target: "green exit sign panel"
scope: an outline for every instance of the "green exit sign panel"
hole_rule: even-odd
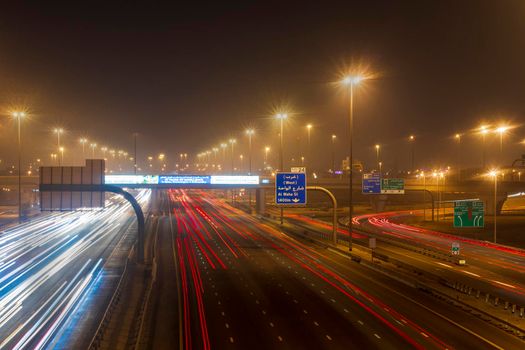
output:
[[[454,227],[484,227],[484,202],[480,201],[454,201]]]
[[[384,178],[382,179],[381,180],[381,193],[384,194],[404,194],[405,190],[404,181],[404,179],[394,178]]]

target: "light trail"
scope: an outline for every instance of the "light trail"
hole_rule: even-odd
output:
[[[29,348],[40,349],[48,347],[51,341],[62,341],[56,338],[73,313],[92,291],[95,283],[100,277],[108,250],[109,245],[120,237],[132,218],[129,212],[129,206],[118,196],[112,196],[106,203],[106,208],[102,210],[84,211],[46,214],[31,222],[10,228],[0,233],[0,349],[18,349]],[[143,207],[150,199],[150,190],[141,190],[136,198]]]

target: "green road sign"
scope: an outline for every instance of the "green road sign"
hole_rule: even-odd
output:
[[[480,201],[454,201],[454,227],[484,227],[484,202]]]
[[[384,194],[404,194],[405,191],[404,186],[404,179],[394,178],[384,178],[382,179],[381,180],[381,193]]]

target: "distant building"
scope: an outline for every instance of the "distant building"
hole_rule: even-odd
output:
[[[354,159],[353,160],[353,170],[355,171],[362,172],[363,170],[363,165],[362,161]],[[342,168],[345,174],[349,172],[349,157],[346,157],[346,158],[342,160]]]

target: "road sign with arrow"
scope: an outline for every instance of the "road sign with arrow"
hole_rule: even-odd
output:
[[[282,172],[276,173],[275,188],[275,205],[282,205],[293,206],[298,205],[306,205],[307,201],[306,190],[306,173]]]
[[[484,227],[484,202],[477,200],[463,200],[459,201],[454,201],[454,227]]]

